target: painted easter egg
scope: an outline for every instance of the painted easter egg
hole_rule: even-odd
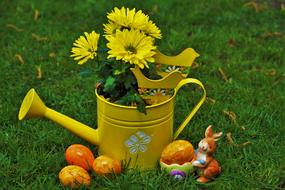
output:
[[[185,162],[189,162],[193,159],[194,155],[194,149],[191,143],[185,140],[176,140],[166,146],[163,150],[161,157],[161,161],[167,164],[179,164],[181,165],[185,163]]]
[[[78,188],[81,186],[86,185],[84,186],[89,186],[90,184],[91,179],[87,171],[81,167],[79,166],[74,165],[70,165],[65,167],[60,171],[59,175],[59,179],[62,185],[67,186],[71,188]]]
[[[112,173],[118,174],[121,173],[121,165],[120,161],[117,160],[103,155],[96,158],[93,163],[93,168],[94,172],[98,175],[105,176]]]
[[[180,170],[172,170],[170,173],[170,174],[174,179],[181,180],[185,178],[186,174],[184,171]]]
[[[69,165],[75,165],[80,166],[85,169],[87,170],[91,170],[92,169],[92,165],[94,161],[94,156],[90,149],[87,147],[83,145],[79,144],[73,144],[67,148],[65,152],[65,156],[66,160]]]

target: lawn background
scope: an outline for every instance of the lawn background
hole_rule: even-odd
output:
[[[100,0],[72,1],[0,0],[0,43],[1,47],[0,74],[0,189],[62,189],[57,176],[59,171],[65,166],[64,151],[70,144],[79,143],[89,146],[96,154],[96,148],[48,120],[41,119],[17,121],[18,110],[24,96],[29,89],[34,87],[48,106],[88,125],[96,127],[96,105],[94,91],[96,76],[92,75],[92,63],[79,66],[69,56],[73,41],[84,32],[95,30],[102,33],[102,24],[106,22],[106,14],[115,6],[124,6],[143,10],[161,29],[163,36],[158,45],[159,49],[166,54],[174,55],[191,46],[201,55],[196,61],[195,67],[191,71],[190,76],[201,80],[205,85],[209,98],[187,127],[179,138],[190,140],[195,147],[204,135],[204,131],[209,124],[214,125],[214,130],[223,131],[224,136],[218,143],[216,158],[222,164],[223,172],[215,181],[205,185],[196,183],[192,175],[182,181],[174,181],[158,169],[147,172],[142,172],[130,170],[117,177],[107,178],[92,176],[92,189],[281,189],[285,187],[285,144],[284,137],[285,77],[284,54],[285,1],[278,0],[266,1],[259,1],[255,4],[242,0],[190,0],[106,1]],[[175,113],[175,127],[179,124],[197,101],[201,93],[200,88],[190,87],[179,93]],[[41,67],[42,77],[37,78],[37,67]],[[34,19],[36,9],[40,13],[38,19]],[[16,53],[22,57],[24,64],[22,64]],[[232,139],[225,137],[231,132]]]

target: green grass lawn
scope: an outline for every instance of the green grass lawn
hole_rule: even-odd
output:
[[[257,7],[243,5],[249,1],[239,0],[218,0],[214,1],[198,0],[184,0],[179,2],[174,0],[120,1],[89,0],[83,1],[38,1],[0,0],[0,45],[1,49],[0,70],[0,189],[63,189],[58,179],[58,173],[66,164],[63,151],[71,144],[78,143],[86,145],[96,152],[96,148],[50,121],[43,119],[26,120],[19,122],[17,118],[19,107],[24,96],[29,89],[34,87],[47,105],[88,125],[96,127],[96,101],[94,93],[95,76],[87,73],[95,66],[89,63],[79,67],[69,56],[73,41],[85,31],[90,32],[94,30],[102,33],[102,24],[106,22],[106,14],[115,6],[135,7],[144,11],[155,21],[162,31],[163,39],[159,41],[159,49],[166,54],[174,55],[191,46],[201,55],[196,61],[196,67],[191,70],[191,77],[197,78],[205,84],[209,98],[178,139],[188,139],[196,148],[208,125],[214,125],[214,130],[223,132],[224,136],[218,143],[218,147],[215,157],[222,164],[223,172],[215,181],[204,185],[196,182],[194,177],[190,176],[182,181],[175,181],[158,169],[146,172],[131,170],[124,171],[121,175],[110,178],[92,176],[92,189],[255,189],[285,189],[285,123],[284,119],[285,97],[285,37],[285,1],[279,0],[258,1]],[[180,123],[199,98],[200,92],[199,88],[186,88],[178,95],[175,113],[175,127]],[[36,9],[40,13],[38,19],[34,19]],[[43,76],[37,78],[39,66]],[[231,138],[227,138],[227,134],[231,134]]]

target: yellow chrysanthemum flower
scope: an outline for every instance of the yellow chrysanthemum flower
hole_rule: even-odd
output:
[[[114,58],[117,60],[122,60],[131,64],[135,64],[142,68],[145,66],[148,68],[148,63],[146,62],[153,62],[155,61],[153,57],[155,53],[156,46],[153,45],[153,38],[149,36],[147,36],[142,32],[133,29],[129,30],[125,29],[126,30],[120,31],[118,30],[115,35],[111,35],[107,36],[106,37],[109,42],[106,46],[110,49],[108,52],[109,55],[108,58]]]
[[[160,29],[150,20],[147,25],[143,31],[147,34],[155,38],[161,39],[162,37]]]
[[[116,6],[113,11],[107,15],[107,18],[111,21],[121,26],[125,27],[129,27],[132,20],[129,19],[133,17],[130,15],[134,15],[135,13],[135,9],[131,10],[130,10],[127,8],[126,10],[125,7],[123,7],[120,9],[119,10]]]
[[[104,26],[104,31],[106,35],[114,35],[117,29],[118,30],[119,30],[123,27],[113,22],[110,22],[107,24],[102,25]]]
[[[140,10],[136,12],[135,9],[129,10],[131,9],[123,7],[119,10],[116,6],[113,11],[107,15],[107,17],[111,22],[115,23],[123,28],[132,29],[137,29],[142,31],[146,33],[146,34],[155,38],[161,38],[161,32],[157,26],[150,20],[149,21],[149,17]]]
[[[92,32],[88,34],[87,32],[83,33],[85,34],[85,38],[84,36],[80,36],[73,44],[74,46],[71,51],[73,54],[70,56],[75,58],[73,59],[77,61],[79,60],[78,64],[84,64],[88,59],[92,59],[97,55],[96,50],[97,52],[97,46],[99,38],[100,35],[98,34],[94,31],[92,31]]]
[[[133,16],[134,17],[129,17],[130,26],[128,27],[141,30],[145,29],[149,21],[149,17],[146,15],[140,10],[136,12]],[[135,9],[134,10],[135,12]]]

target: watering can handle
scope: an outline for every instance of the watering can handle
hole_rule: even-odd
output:
[[[206,91],[203,85],[199,80],[192,78],[188,78],[181,80],[178,84],[175,89],[176,91],[177,92],[180,88],[186,84],[196,84],[200,86],[203,90],[203,95],[199,101],[196,105],[192,110],[181,124],[177,130],[174,135],[174,139],[176,139],[195,114],[199,109],[204,102],[206,98]]]

